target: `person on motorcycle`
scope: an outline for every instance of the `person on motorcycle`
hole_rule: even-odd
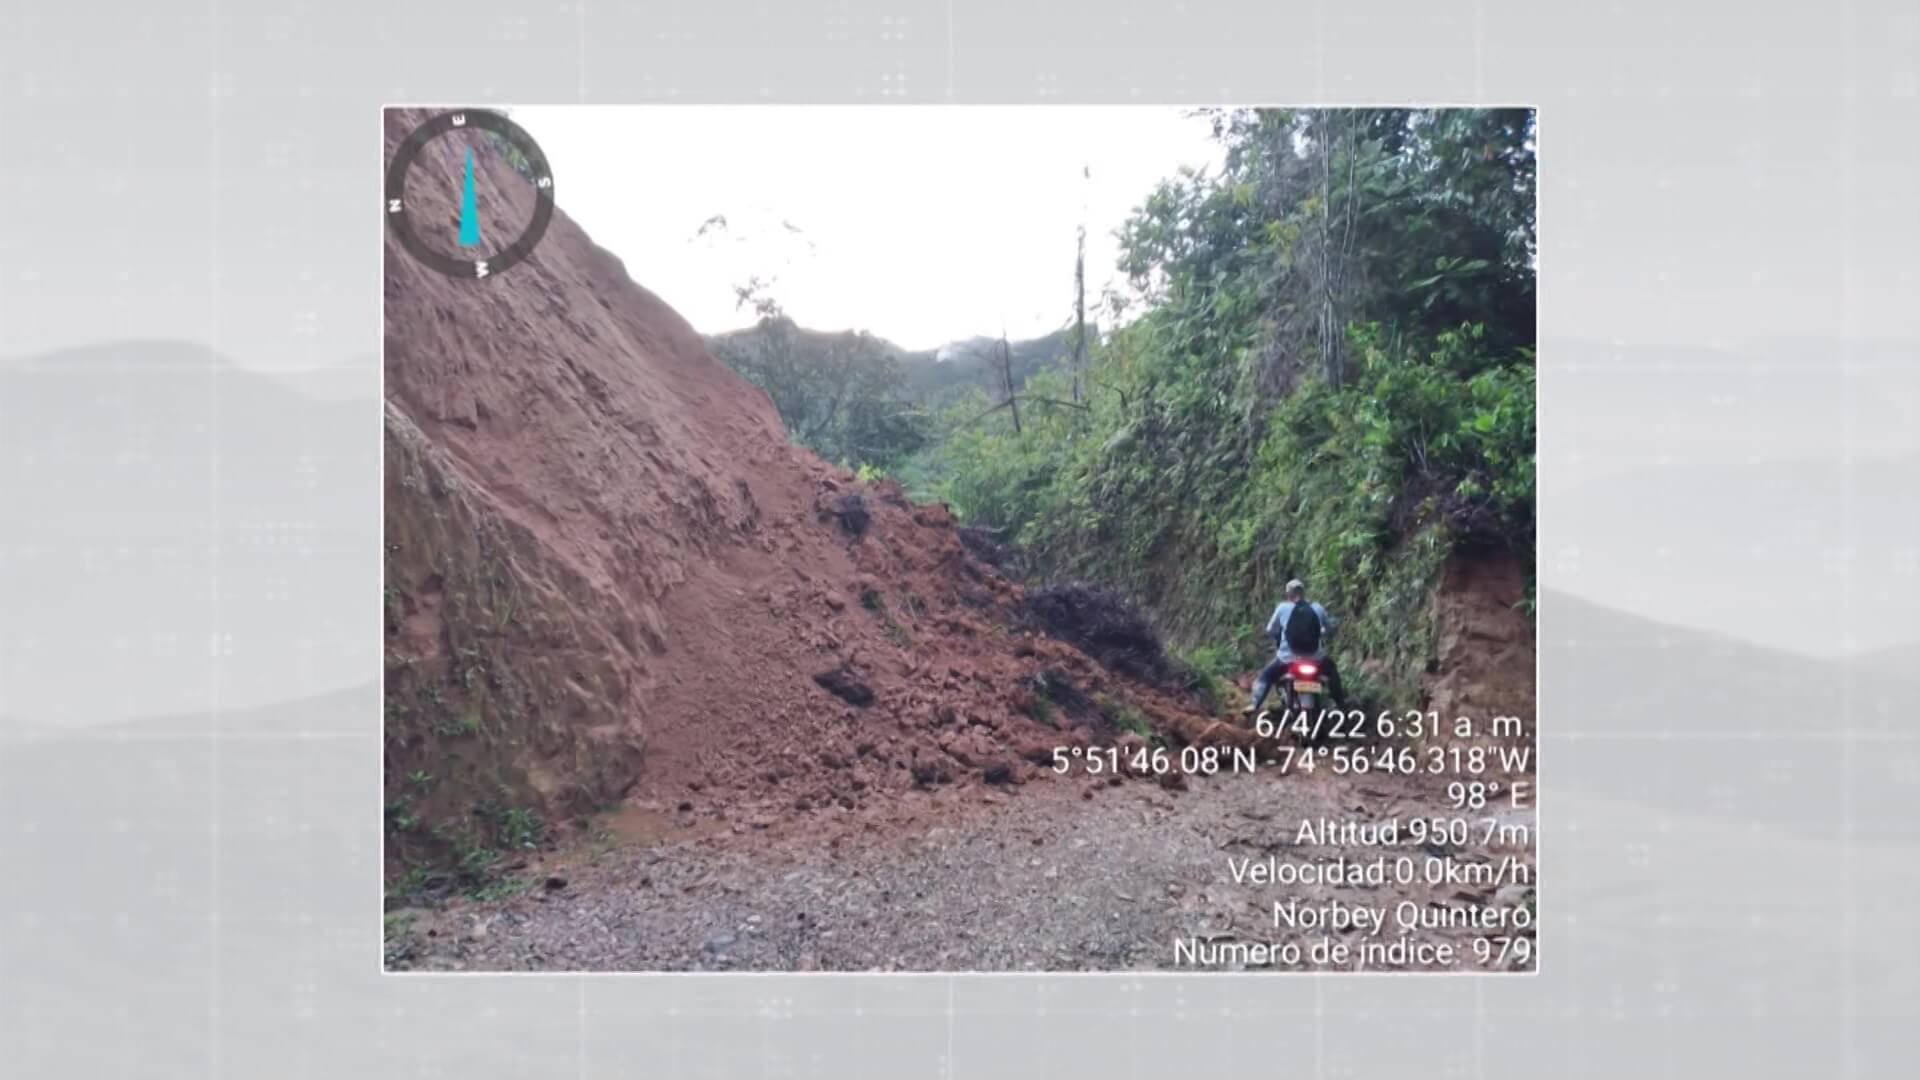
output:
[[[1333,634],[1335,622],[1323,605],[1305,600],[1305,584],[1296,578],[1285,585],[1285,599],[1277,606],[1265,627],[1266,635],[1275,639],[1277,647],[1274,659],[1262,670],[1254,685],[1252,703],[1244,710],[1251,715],[1257,715],[1273,685],[1286,676],[1293,659],[1315,659],[1321,664],[1333,701],[1344,704],[1344,694],[1337,668],[1332,659],[1326,655],[1325,644]],[[1295,642],[1304,647],[1310,640],[1314,647],[1295,649]]]

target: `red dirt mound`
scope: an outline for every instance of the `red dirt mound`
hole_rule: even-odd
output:
[[[1477,730],[1487,731],[1494,717],[1509,716],[1519,720],[1523,734],[1516,741],[1532,739],[1537,688],[1535,628],[1521,605],[1526,596],[1527,566],[1506,552],[1457,553],[1445,566],[1432,602],[1431,617],[1437,632],[1435,674],[1428,678],[1429,706],[1448,722],[1458,717],[1471,718]]]
[[[1023,590],[968,552],[943,506],[913,506],[893,484],[865,485],[789,443],[769,399],[711,357],[696,332],[559,211],[537,250],[502,276],[476,281],[441,277],[388,242],[385,265],[385,367],[387,392],[387,776],[389,869],[534,840],[541,825],[641,794],[651,803],[853,808],[883,794],[954,781],[1023,782],[1053,746],[1095,738],[1108,729],[1089,702],[1125,700],[1171,731],[1206,725],[1187,704],[1147,686],[1119,682],[1072,645],[1016,629]],[[475,139],[483,235],[503,235],[523,220],[531,194],[498,152]],[[454,135],[430,143],[414,175],[460,176],[462,147]],[[415,220],[453,220],[453,190],[407,192]],[[388,153],[425,114],[397,109],[387,115]]]

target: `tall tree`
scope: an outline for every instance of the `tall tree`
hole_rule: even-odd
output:
[[[1087,209],[1085,198],[1085,184],[1083,183],[1082,215],[1077,232],[1077,249],[1075,269],[1075,315],[1074,348],[1072,364],[1071,399],[1076,403],[1081,401],[1086,355],[1085,286],[1086,224]],[[1090,166],[1083,165],[1083,182],[1090,179]]]

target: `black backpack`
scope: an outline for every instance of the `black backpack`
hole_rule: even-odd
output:
[[[1321,621],[1312,606],[1304,601],[1294,604],[1283,630],[1284,639],[1290,651],[1297,655],[1311,655],[1317,653],[1320,646],[1322,630]]]

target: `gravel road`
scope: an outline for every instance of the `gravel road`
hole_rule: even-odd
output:
[[[746,826],[672,842],[635,841],[595,852],[576,851],[525,871],[523,888],[506,897],[388,914],[387,960],[390,970],[699,971],[909,971],[1354,969],[1361,941],[1387,946],[1402,936],[1453,947],[1453,957],[1375,955],[1365,968],[1531,969],[1531,918],[1532,846],[1469,843],[1460,848],[1411,841],[1406,826],[1415,817],[1446,813],[1438,788],[1397,777],[1282,776],[1270,774],[1190,778],[1179,791],[1142,779],[1065,777],[1008,789],[960,788],[919,795],[880,815],[792,815],[772,829]],[[1422,879],[1409,884],[1257,884],[1233,872],[1321,864],[1343,854],[1354,861],[1406,859]],[[1303,821],[1402,822],[1394,843],[1319,843],[1300,835]],[[1395,918],[1452,911],[1502,919],[1500,926],[1399,928]],[[1333,920],[1334,928],[1293,925],[1276,911],[1296,899]],[[1475,938],[1525,938],[1503,956],[1475,957]],[[1341,962],[1312,963],[1312,946],[1324,938],[1349,947]],[[1251,943],[1291,943],[1303,956],[1242,951]],[[1342,913],[1381,911],[1381,930]],[[1505,820],[1531,827],[1532,811]]]

